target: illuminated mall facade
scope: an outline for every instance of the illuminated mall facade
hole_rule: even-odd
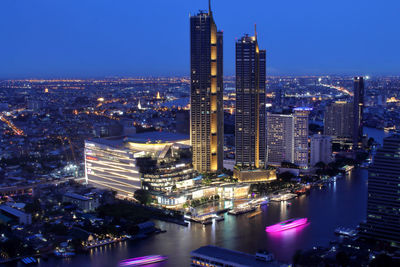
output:
[[[194,169],[192,164],[190,140],[187,135],[159,132],[151,132],[149,133],[142,133],[124,137],[115,137],[94,139],[85,141],[85,166],[86,182],[96,187],[110,189],[116,191],[119,197],[126,198],[133,198],[136,190],[143,188],[150,191],[154,200],[160,205],[173,208],[180,206],[188,201],[217,195],[224,199],[243,198],[248,196],[250,185],[239,183],[235,184],[220,182],[216,182],[208,186],[201,185],[202,176]]]
[[[100,188],[107,188],[115,191],[121,196],[131,198],[136,190],[141,189],[142,186],[152,190],[163,192],[168,192],[177,187],[182,187],[189,186],[193,183],[192,179],[196,177],[197,173],[193,170],[191,163],[190,156],[185,158],[181,155],[190,155],[190,140],[184,135],[168,133],[153,132],[124,137],[120,137],[102,138],[85,141],[85,166],[86,182]]]

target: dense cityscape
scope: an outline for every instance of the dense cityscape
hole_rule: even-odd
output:
[[[190,16],[190,72],[187,76],[165,77],[160,76],[44,79],[0,79],[0,264],[7,266],[137,266],[149,264],[153,266],[400,266],[400,76],[355,74],[351,75],[268,75],[268,49],[257,29],[235,40],[235,76],[224,75],[223,54],[224,32],[218,31],[210,1],[208,10]]]

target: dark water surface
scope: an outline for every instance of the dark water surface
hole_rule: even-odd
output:
[[[259,215],[251,219],[247,218],[247,214],[236,216],[225,214],[225,220],[204,227],[198,224],[192,224],[188,227],[162,222],[157,222],[159,228],[167,230],[166,233],[155,235],[147,239],[138,241],[128,241],[94,249],[87,255],[78,255],[70,259],[59,259],[51,258],[47,262],[43,261],[37,265],[41,267],[88,266],[117,266],[119,261],[124,259],[154,254],[161,254],[170,257],[167,262],[146,266],[188,266],[191,251],[201,246],[210,244],[254,254],[259,249],[266,249],[274,253],[278,260],[289,262],[297,249],[307,249],[320,245],[324,246],[329,244],[329,241],[335,239],[333,231],[337,226],[354,227],[365,219],[366,213],[367,183],[367,170],[356,169],[345,177],[330,184],[325,189],[312,189],[309,195],[304,195],[290,201],[292,205],[288,207],[283,203],[271,203],[262,208],[263,212]],[[278,233],[266,233],[264,227],[294,217],[306,217],[311,221],[308,225]]]

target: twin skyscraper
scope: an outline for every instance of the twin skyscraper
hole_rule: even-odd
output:
[[[200,172],[215,172],[223,168],[224,127],[223,80],[223,33],[217,30],[209,0],[209,12],[200,12],[196,15],[190,17],[190,48],[191,98],[190,102],[191,108],[191,123],[190,134],[193,153],[193,167]],[[259,49],[256,31],[254,36],[246,35],[236,42],[236,93],[235,132],[236,154],[236,166],[243,168],[265,168],[266,156],[265,97],[266,63],[266,51]]]

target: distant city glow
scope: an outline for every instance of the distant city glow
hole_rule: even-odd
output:
[[[293,109],[295,110],[293,111],[312,111],[313,109],[314,108],[306,107],[298,107]]]
[[[350,96],[353,96],[354,94],[348,90],[343,87],[337,86],[326,84],[321,84],[322,86],[338,90],[339,91]]]

